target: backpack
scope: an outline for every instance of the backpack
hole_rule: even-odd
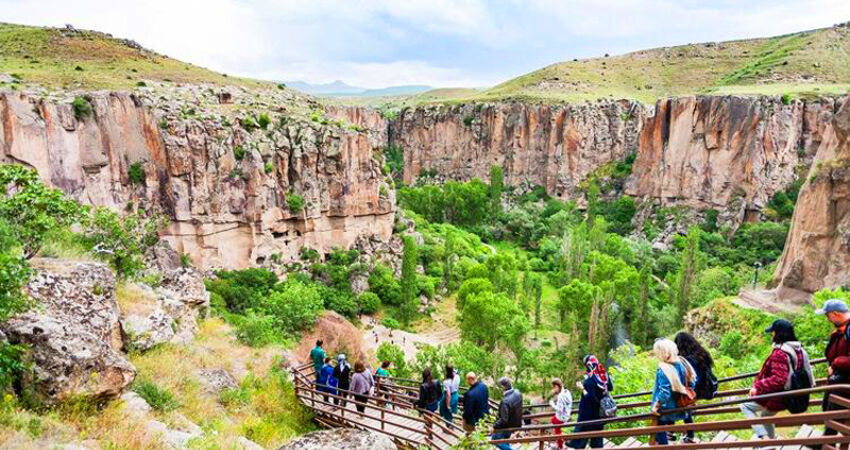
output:
[[[718,381],[709,366],[705,368],[704,376],[698,379],[695,390],[698,399],[711,400],[715,397],[719,389]]]
[[[788,352],[783,349],[789,357],[791,368],[789,378],[785,386],[785,391],[794,390],[807,389],[813,387],[807,370],[808,360],[805,350],[802,350],[803,356],[802,364],[798,364],[798,358],[795,351]],[[790,413],[795,414],[806,412],[810,402],[810,394],[801,394],[801,395],[785,398],[784,403]]]
[[[608,390],[606,388],[601,399],[600,398],[599,414],[600,418],[612,418],[616,417],[617,413],[617,405],[615,401]]]

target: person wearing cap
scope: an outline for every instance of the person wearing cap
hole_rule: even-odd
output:
[[[497,382],[504,392],[503,398],[500,404],[496,421],[493,425],[493,432],[491,439],[495,440],[500,439],[508,439],[512,435],[512,431],[501,431],[522,427],[523,405],[522,395],[519,390],[513,388],[510,378],[503,377]],[[504,450],[513,450],[509,444],[493,444],[498,448]]]
[[[805,368],[813,385],[813,379],[811,368],[808,364],[808,357],[796,337],[792,323],[783,319],[777,319],[765,331],[773,334],[773,348],[755,379],[749,394],[752,397],[786,391],[790,388],[791,366],[793,360],[797,365],[795,369]],[[748,418],[771,417],[786,409],[784,399],[761,399],[741,404],[741,411]],[[775,439],[775,428],[772,424],[752,425],[754,433],[758,439]]]
[[[821,309],[816,310],[816,314],[823,315],[834,325],[835,329],[830,336],[825,352],[825,356],[829,364],[827,384],[838,384],[850,382],[850,342],[845,336],[847,325],[850,320],[850,312],[846,303],[839,299],[829,299]],[[832,404],[829,400],[829,393],[826,392],[823,399],[823,411],[842,409],[839,405]],[[824,435],[835,435],[837,430],[826,428]]]

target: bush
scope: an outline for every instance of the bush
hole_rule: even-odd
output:
[[[233,153],[235,160],[240,161],[244,159],[246,153],[245,149],[241,146],[235,146],[233,150]]]
[[[75,116],[78,121],[82,121],[92,115],[93,109],[91,104],[87,98],[79,96],[76,96],[72,102],[72,107],[74,111]]]
[[[398,306],[401,302],[401,285],[396,279],[392,270],[383,264],[377,264],[368,278],[370,291],[376,293],[384,304]]]
[[[216,272],[217,278],[205,281],[206,288],[211,292],[220,296],[228,311],[241,314],[250,309],[260,308],[262,298],[270,294],[278,282],[277,276],[269,270],[261,268],[250,268],[250,269]]]
[[[274,164],[271,162],[266,162],[264,165],[264,171],[266,174],[270,174],[274,172]]]
[[[385,327],[389,329],[399,329],[400,325],[398,321],[392,318],[387,317],[387,318],[382,319],[381,324]]]
[[[365,314],[372,314],[378,311],[381,304],[380,299],[376,293],[370,292],[364,292],[358,297],[357,301],[360,311]]]
[[[154,410],[165,412],[169,412],[178,408],[180,404],[171,392],[165,388],[161,388],[154,383],[144,379],[138,379],[133,383],[132,390],[145,400]]]
[[[139,185],[145,183],[145,172],[141,163],[142,162],[135,162],[129,165],[128,172],[128,177],[129,181],[133,184]]]
[[[295,281],[287,281],[276,289],[263,299],[261,309],[265,313],[273,317],[275,327],[291,333],[299,331],[312,326],[322,309],[323,303],[318,289],[314,286]]]
[[[94,253],[105,258],[121,277],[132,277],[138,274],[144,267],[143,257],[145,252],[159,241],[158,231],[166,225],[167,221],[164,216],[144,217],[136,212],[121,217],[113,211],[104,207],[97,207],[85,221],[83,241],[88,244]]]
[[[24,356],[26,352],[26,347],[22,345],[17,345],[6,342],[0,342],[0,392],[7,392],[12,388],[13,384],[27,369],[27,365],[24,361]]]
[[[301,212],[304,208],[305,204],[303,197],[297,194],[291,192],[286,195],[286,201],[288,208],[290,212],[297,213]]]
[[[383,342],[377,347],[376,356],[380,362],[387,361],[391,362],[390,373],[395,376],[405,378],[411,375],[406,363],[404,350],[398,346],[387,342]],[[389,328],[397,328],[386,325]],[[384,319],[388,321],[393,319]]]
[[[265,113],[261,113],[258,117],[257,122],[260,128],[265,129],[267,129],[269,125],[271,122],[269,115]]]
[[[324,304],[325,308],[336,312],[342,315],[350,318],[356,315],[358,310],[357,304],[350,291],[322,285],[319,285],[321,296],[324,300]]]
[[[254,131],[258,126],[258,125],[255,120],[251,117],[245,117],[240,120],[241,127],[242,126],[246,131],[250,132]]]
[[[269,344],[281,342],[283,339],[279,331],[275,326],[275,318],[268,315],[258,314],[250,310],[246,315],[227,314],[226,319],[234,325],[236,329],[235,334],[238,340],[249,346],[256,347],[261,347]]]

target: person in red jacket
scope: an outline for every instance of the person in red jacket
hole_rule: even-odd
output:
[[[824,315],[836,328],[830,336],[830,339],[825,351],[825,356],[829,364],[827,384],[838,384],[850,382],[850,342],[845,335],[847,325],[850,320],[850,310],[844,301],[837,299],[829,299],[821,309],[817,310],[815,314]],[[842,407],[829,402],[829,393],[825,393],[823,401],[823,411],[840,409]],[[836,430],[826,428],[824,435],[836,435]]]
[[[791,361],[788,351],[797,351],[800,346],[795,335],[792,322],[782,319],[777,319],[765,331],[773,334],[773,349],[763,365],[753,384],[749,394],[752,397],[780,392],[787,390],[791,372]],[[741,411],[747,418],[768,417],[773,416],[786,408],[782,399],[763,399],[741,404]],[[775,427],[771,424],[751,426],[758,439],[775,439]],[[803,358],[797,358],[800,362]]]

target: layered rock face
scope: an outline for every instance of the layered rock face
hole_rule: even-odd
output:
[[[798,177],[798,166],[810,164],[818,147],[831,128],[830,120],[835,109],[834,100],[799,101],[786,105],[775,97],[708,97],[668,98],[657,102],[654,115],[647,118],[640,133],[637,157],[625,189],[628,195],[658,199],[664,203],[682,204],[700,209],[733,207],[741,214],[760,211],[775,193],[784,189]]]
[[[254,95],[216,94],[211,89],[192,91],[185,101],[167,101],[156,94],[96,93],[89,96],[93,114],[78,120],[70,103],[48,101],[13,92],[0,93],[0,132],[3,160],[33,166],[47,182],[84,202],[124,210],[141,209],[164,212],[172,221],[162,235],[178,252],[187,253],[201,267],[240,268],[258,264],[269,258],[292,259],[303,245],[325,252],[335,246],[348,247],[362,234],[388,239],[392,229],[394,198],[381,173],[381,159],[375,151],[386,144],[385,126],[378,114],[361,109],[346,112],[350,123],[303,120],[287,111],[286,105],[263,105],[273,112],[271,125],[246,127],[237,116],[228,118],[216,108],[230,108],[236,105],[207,105],[210,96],[228,104]],[[288,197],[293,193],[303,197],[305,209],[290,211]],[[132,165],[140,164],[144,172],[142,181],[128,176]],[[363,128],[377,125],[375,132]],[[236,114],[247,114],[236,107]]]
[[[390,143],[404,148],[404,181],[409,184],[424,171],[435,171],[438,176],[458,180],[467,180],[475,177],[487,179],[491,165],[504,167],[505,183],[512,185],[528,184],[544,186],[550,194],[565,198],[574,192],[578,184],[603,164],[622,159],[629,153],[637,150],[639,129],[649,110],[641,104],[623,100],[589,104],[555,106],[529,105],[520,103],[454,106],[431,106],[402,111],[399,118],[390,124]]]
[[[820,145],[806,182],[800,192],[792,220],[792,224],[783,253],[776,270],[774,279],[778,285],[777,294],[782,298],[795,297],[798,292],[813,292],[826,287],[832,288],[850,284],[850,96],[843,101]]]

